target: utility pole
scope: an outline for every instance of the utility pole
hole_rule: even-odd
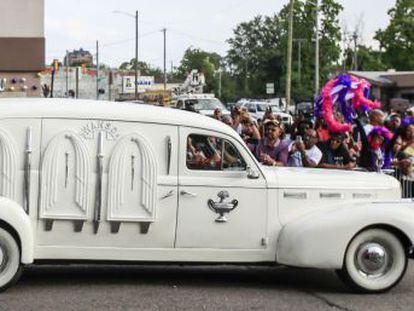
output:
[[[112,101],[112,93],[113,77],[113,73],[111,69],[109,70],[108,85],[108,93],[109,101]]]
[[[96,95],[97,101],[99,98],[99,42],[97,39],[96,44]]]
[[[136,10],[135,15],[127,12],[116,10],[112,12],[124,15],[135,19],[135,64],[134,69],[135,77],[134,81],[135,87],[134,86],[135,94],[135,98],[137,101],[138,97],[138,72],[139,74],[138,68],[139,60],[138,56],[139,42],[139,34],[138,36],[139,30],[138,25],[139,19],[138,10]]]
[[[302,42],[300,41],[298,41],[298,82],[300,87],[301,81],[301,46]]]
[[[135,58],[136,62],[135,69],[135,100],[139,99],[138,98],[138,67],[139,63],[138,58],[138,47],[139,49],[138,32],[139,28],[138,27],[138,11],[137,9],[135,16],[135,22],[136,26],[135,33]]]
[[[248,59],[246,55],[245,60],[245,95],[247,98],[249,89],[248,82]]]
[[[286,81],[286,102],[287,106],[286,109],[288,109],[291,104],[291,86],[292,54],[293,32],[293,18],[294,0],[290,0],[289,13],[288,35],[287,56],[287,60]]]
[[[222,72],[220,68],[219,73],[219,78],[218,93],[218,97],[221,98],[222,92]]]
[[[65,68],[65,72],[66,78],[65,76],[66,82],[66,97],[69,97],[69,92],[68,94],[69,86],[68,88],[69,80],[68,82],[69,78],[69,65],[68,50],[66,50]]]
[[[308,40],[304,39],[293,39],[293,41],[298,43],[298,84],[300,88],[301,80],[301,75],[302,59],[301,54],[302,47],[302,43],[306,42]]]
[[[80,73],[80,69],[77,65],[76,69],[75,82],[75,98],[78,99],[79,97],[79,81]]]
[[[163,28],[162,31],[164,35],[164,91],[166,91],[167,87],[167,81],[166,64],[166,33],[167,29],[165,28]]]
[[[356,29],[352,37],[354,42],[354,50],[353,65],[353,70],[356,71],[358,70],[358,64],[357,47],[358,35]]]
[[[319,94],[320,82],[320,67],[319,38],[319,0],[315,0],[315,4],[316,8],[315,7],[316,12],[315,33],[315,99],[317,98]]]

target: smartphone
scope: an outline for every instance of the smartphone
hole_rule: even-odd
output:
[[[298,135],[298,137],[297,135],[295,141],[296,143],[300,143],[304,140],[302,140],[302,136]]]

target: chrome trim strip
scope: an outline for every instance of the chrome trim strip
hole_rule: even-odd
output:
[[[345,196],[341,193],[327,192],[321,192],[319,195],[320,199],[343,199],[344,197]]]
[[[172,148],[172,143],[171,138],[169,135],[167,138],[167,175],[170,175],[171,162]]]
[[[98,230],[101,219],[102,198],[103,176],[103,160],[104,156],[103,151],[103,144],[104,136],[102,131],[100,132],[99,133],[98,139],[97,162],[97,187],[95,203],[93,223],[94,223],[94,233],[96,234]]]
[[[289,199],[297,199],[306,200],[308,198],[308,194],[305,192],[284,192],[283,195],[284,198]]]
[[[369,193],[353,193],[353,199],[368,199],[373,198],[373,194]]]
[[[24,204],[23,206],[26,213],[29,214],[30,210],[30,200],[31,178],[31,157],[33,149],[33,138],[32,127],[28,127],[26,131],[25,155],[24,172]]]

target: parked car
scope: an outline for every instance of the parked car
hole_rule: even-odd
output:
[[[223,115],[229,115],[231,114],[224,104],[220,102],[220,100],[216,98],[211,94],[192,94],[190,95],[179,96],[177,99],[176,108],[184,110],[197,112],[201,114],[206,116],[213,117],[215,109],[220,109]]]
[[[256,121],[260,121],[262,120],[267,109],[271,108],[273,113],[275,116],[279,116],[281,119],[283,124],[289,126],[293,123],[293,119],[291,115],[283,112],[278,105],[279,104],[260,101],[245,101],[241,103],[240,107],[246,107],[248,111],[251,115]]]
[[[375,173],[312,169],[265,167],[260,165],[236,132],[221,122],[193,113],[155,106],[63,99],[0,99],[0,254],[0,288],[4,290],[18,278],[23,266],[44,261],[53,262],[140,262],[284,265],[288,266],[337,270],[343,279],[354,288],[368,292],[383,292],[398,283],[406,271],[408,258],[412,253],[414,237],[414,204],[401,199],[400,183],[392,177]]]

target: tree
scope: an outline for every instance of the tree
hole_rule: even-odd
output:
[[[394,8],[393,8],[387,12],[391,19],[390,23],[385,30],[378,30],[376,33],[375,39],[379,41],[381,48],[385,50],[384,54],[386,63],[393,68],[399,70],[414,70],[414,21],[414,0],[397,0]]]
[[[279,80],[282,73],[283,56],[282,53],[283,48],[279,47],[280,40],[281,21],[277,15],[270,17],[257,16],[253,20],[239,24],[234,31],[234,36],[227,40],[230,46],[227,56],[228,67],[237,80],[238,88],[243,91],[243,96],[248,97],[264,93],[265,83]]]
[[[363,45],[359,45],[357,49],[357,67],[359,71],[383,71],[387,69],[387,65],[383,62],[384,54],[383,52],[375,50],[369,47]],[[352,69],[353,64],[354,50],[350,48],[345,50],[345,60],[344,58],[345,65],[345,69]]]
[[[239,24],[234,31],[234,36],[228,40],[230,47],[227,58],[229,68],[237,79],[239,87],[244,90],[244,96],[263,96],[265,92],[265,83],[274,82],[276,86],[276,92],[280,95],[284,94],[285,85],[288,17],[289,8],[287,4],[279,13],[269,17],[257,16],[251,21]],[[294,4],[294,15],[293,38],[301,41],[301,74],[299,78],[298,61],[299,57],[297,40],[294,43],[292,71],[293,98],[300,99],[313,99],[314,88],[315,48],[314,44],[316,15],[314,2],[297,0]],[[342,9],[341,5],[334,0],[322,0],[320,7],[321,26],[320,33],[320,74],[322,82],[328,79],[335,68],[340,55],[340,45],[341,35],[338,16]]]
[[[188,74],[191,70],[197,70],[204,73],[206,81],[206,85],[205,92],[212,92],[217,93],[218,89],[218,82],[216,74],[217,70],[219,70],[221,66],[222,58],[219,54],[207,52],[200,49],[199,48],[189,47],[185,52],[177,71],[177,76],[183,80],[185,79]]]
[[[135,70],[136,66],[138,69],[141,75],[146,76],[154,76],[156,80],[160,79],[163,75],[162,71],[161,69],[152,67],[152,66],[145,62],[139,61],[137,65],[137,63],[135,57],[128,62],[124,62],[120,65],[119,69],[122,70]]]

